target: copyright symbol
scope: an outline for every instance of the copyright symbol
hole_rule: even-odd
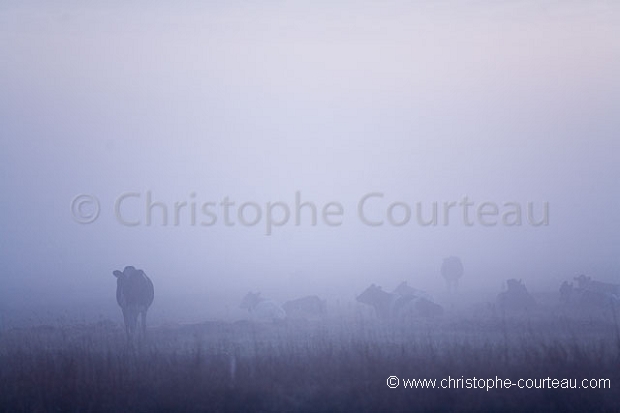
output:
[[[99,200],[95,196],[84,194],[80,194],[73,199],[71,203],[71,213],[74,220],[81,224],[89,224],[93,222],[98,218],[100,211],[100,207]]]
[[[399,385],[400,381],[398,377],[396,376],[389,376],[387,380],[387,386],[390,388],[397,388]]]

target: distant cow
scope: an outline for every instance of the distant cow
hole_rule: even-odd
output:
[[[441,266],[441,276],[445,279],[447,286],[448,291],[456,291],[458,287],[458,281],[462,276],[464,272],[463,264],[459,258],[455,256],[451,256],[444,259]]]
[[[416,314],[425,317],[430,317],[444,314],[443,313],[443,309],[440,305],[435,303],[431,295],[422,290],[417,289],[408,285],[407,281],[403,281],[394,289],[394,293],[404,297],[411,297],[415,299]]]
[[[418,297],[411,295],[402,295],[383,291],[381,287],[372,284],[356,298],[357,301],[374,307],[378,317],[385,320],[398,320],[405,321],[408,316],[419,317],[429,317],[443,315],[443,308],[439,305],[423,297]]]
[[[402,281],[393,291],[393,293],[398,294],[404,296],[411,296],[425,298],[430,301],[433,301],[432,298],[429,294],[422,290],[417,289],[408,285],[407,281]]]
[[[590,276],[583,275],[574,278],[577,282],[577,286],[573,286],[573,284],[566,281],[563,282],[560,288],[560,300],[562,304],[575,308],[596,309],[600,309],[607,308],[611,305],[616,306],[620,305],[620,285],[592,280]]]
[[[137,329],[138,315],[141,319],[141,330],[143,339],[146,335],[146,317],[147,311],[154,299],[154,287],[152,282],[146,274],[141,270],[136,269],[132,266],[126,266],[122,272],[117,270],[113,271],[113,275],[117,278],[117,285],[116,296],[117,302],[122,309],[127,337],[129,341],[134,337]]]
[[[620,296],[620,284],[609,283],[593,280],[588,276],[583,274],[575,278],[579,288],[586,290],[597,292],[604,294],[610,294]]]
[[[324,316],[326,311],[326,302],[314,294],[285,302],[282,306],[288,318],[300,318],[304,319],[309,318],[319,318]]]
[[[529,293],[522,280],[510,279],[507,282],[507,290],[497,295],[497,303],[500,309],[507,311],[520,311],[532,309],[536,304],[535,300]]]
[[[283,320],[286,318],[286,312],[281,306],[273,301],[264,298],[258,293],[249,292],[243,299],[240,305],[240,308],[247,309],[250,314],[255,321],[270,321],[275,322]]]

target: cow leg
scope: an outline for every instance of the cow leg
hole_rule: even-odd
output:
[[[125,327],[127,342],[131,343],[132,334],[131,321],[131,316],[128,310],[124,309],[123,310],[123,314]]]
[[[146,336],[146,311],[142,311],[141,314],[141,322],[142,336],[145,340]]]

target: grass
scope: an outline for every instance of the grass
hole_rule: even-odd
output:
[[[255,325],[248,323],[210,323],[182,326],[150,328],[148,342],[127,347],[122,329],[112,323],[16,329],[4,332],[0,342],[0,410],[7,412],[72,412],[311,411],[559,411],[576,412],[619,411],[620,362],[613,323],[604,321],[561,319],[493,319],[479,320],[446,318],[437,322],[417,321],[409,325],[385,325],[372,320],[353,318],[311,323],[284,323],[280,325]],[[572,378],[611,378],[611,389],[470,389],[390,389],[385,382],[391,374],[403,378],[496,378]]]

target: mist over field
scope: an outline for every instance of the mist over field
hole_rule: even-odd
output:
[[[4,1],[0,6],[0,253],[0,356],[8,357],[18,342],[34,340],[20,329],[35,329],[36,341],[53,343],[69,355],[96,352],[37,332],[39,327],[100,326],[77,334],[110,340],[109,352],[123,351],[125,328],[112,272],[130,266],[143,270],[154,283],[154,300],[148,311],[149,345],[188,338],[191,333],[161,331],[171,325],[198,325],[209,357],[224,357],[223,375],[230,378],[228,355],[255,368],[269,350],[247,350],[246,329],[260,328],[253,339],[297,354],[299,340],[318,329],[319,343],[305,355],[314,361],[329,347],[347,367],[346,341],[354,336],[352,350],[374,354],[387,365],[400,363],[380,357],[384,339],[402,345],[404,359],[431,360],[422,344],[420,355],[405,344],[422,330],[438,343],[450,336],[449,354],[486,354],[487,348],[474,343],[504,343],[528,323],[532,337],[545,330],[560,348],[578,346],[588,357],[573,369],[596,378],[597,357],[617,363],[620,248],[619,140],[620,7],[613,2],[553,1],[402,2],[344,1],[325,3],[283,2],[85,2]],[[383,328],[402,316],[393,305],[381,320],[381,310],[355,299],[373,283],[390,293],[403,281],[443,309],[442,316],[397,322],[399,334]],[[239,306],[250,290],[278,304],[313,294],[325,302],[325,315],[285,322],[286,333]],[[440,271],[447,257],[459,257],[464,270],[452,291]],[[265,410],[318,408],[310,397],[305,405],[263,404]],[[517,357],[506,368],[539,362]],[[382,367],[375,386],[386,388]],[[375,400],[357,408],[387,407]],[[464,351],[463,342],[472,339],[473,353]],[[562,319],[566,330],[547,328]],[[466,335],[463,318],[475,326]],[[241,406],[219,405],[222,410],[239,410]],[[117,406],[94,403],[95,410]],[[504,360],[500,350],[488,356]],[[437,362],[450,367],[452,357]],[[576,280],[582,273],[594,281]]]

